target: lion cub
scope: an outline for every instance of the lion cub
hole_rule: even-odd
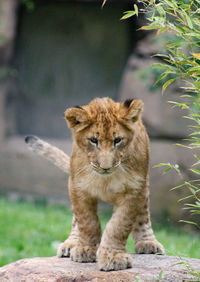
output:
[[[72,130],[74,139],[72,152],[70,160],[65,153],[34,136],[27,136],[25,140],[33,151],[45,157],[66,172],[70,174],[68,187],[74,214],[71,233],[68,239],[58,247],[58,257],[68,257],[77,262],[93,262],[97,260],[99,269],[105,271],[125,269],[132,266],[132,260],[130,255],[126,253],[126,241],[131,232],[135,242],[136,253],[143,253],[147,254],[156,253],[164,254],[164,248],[156,239],[152,231],[149,210],[149,191],[148,187],[149,177],[149,140],[141,119],[143,104],[142,100],[128,100],[117,104],[111,98],[96,98],[88,105],[66,109],[65,116],[69,126]],[[102,236],[100,224],[97,214],[97,202],[98,198],[114,206],[113,214]]]
[[[161,244],[156,240],[152,230],[149,211],[149,191],[148,187],[149,175],[149,140],[144,126],[141,120],[141,114],[143,107],[143,102],[140,100],[130,100],[120,103],[115,103],[111,98],[98,98],[93,100],[87,105],[79,107],[70,108],[66,110],[65,115],[68,125],[72,129],[74,142],[70,162],[69,192],[72,204],[74,216],[71,233],[68,239],[59,246],[58,253],[58,257],[69,256],[73,261],[80,262],[93,262],[97,260],[99,269],[105,271],[125,269],[132,267],[132,260],[130,255],[126,253],[126,242],[128,237],[131,232],[135,241],[135,247],[136,253],[158,253],[163,254],[164,250]],[[98,198],[114,206],[113,214],[102,236],[100,224],[97,214],[97,200]]]

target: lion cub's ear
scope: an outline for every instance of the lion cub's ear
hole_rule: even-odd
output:
[[[75,126],[77,130],[81,130],[87,126],[88,126],[89,120],[87,112],[82,107],[78,106],[72,108],[68,108],[65,112],[65,117],[67,121],[69,128],[75,128]]]
[[[143,109],[143,105],[144,105],[143,101],[138,99],[132,100],[134,99],[129,99],[122,103],[121,104],[120,110],[121,114],[121,117],[124,119],[135,122],[136,121],[137,121],[140,116]]]

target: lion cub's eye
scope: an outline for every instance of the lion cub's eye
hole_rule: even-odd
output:
[[[121,142],[123,138],[119,137],[118,137],[114,139],[114,146],[115,146],[121,143]]]
[[[92,144],[97,146],[98,144],[98,139],[94,137],[92,137],[88,139],[90,142]]]

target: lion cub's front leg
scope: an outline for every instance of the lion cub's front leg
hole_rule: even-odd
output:
[[[64,242],[59,245],[57,252],[57,256],[60,257],[70,257],[70,251],[73,247],[77,245],[79,238],[79,233],[77,221],[76,222],[75,216],[73,216],[72,223],[72,229],[70,235]]]
[[[156,239],[152,229],[151,224],[149,208],[149,198],[144,196],[143,198],[139,200],[137,206],[136,211],[136,215],[133,226],[132,233],[133,237],[135,241],[135,249],[136,253],[141,254],[164,254],[164,251],[165,252],[163,247]]]
[[[74,215],[76,219],[77,223],[78,233],[79,231],[78,239],[75,243],[70,250],[70,257],[73,261],[80,262],[92,262],[96,261],[96,252],[100,242],[101,234],[101,229],[99,220],[97,214],[97,200],[82,191],[74,189],[70,189],[70,195],[73,208]],[[66,239],[66,244],[68,243]]]
[[[101,243],[97,252],[97,257],[98,265],[100,270],[108,271],[115,270],[120,270],[132,267],[132,259],[130,255],[126,253],[126,243],[128,236],[131,231],[134,217],[132,203],[131,199],[129,202],[124,204],[120,206],[115,206],[114,212],[111,219],[107,225],[102,238]]]

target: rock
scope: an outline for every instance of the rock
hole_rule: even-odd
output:
[[[0,39],[0,63],[7,63],[7,61],[11,58],[14,46],[14,41],[16,28],[17,20],[17,15],[18,1],[14,0],[1,0],[0,3],[0,16],[1,20]]]
[[[190,267],[200,271],[200,260],[196,259],[182,259],[173,257],[154,255],[138,255],[132,255],[133,261],[133,268],[125,270],[105,272],[99,271],[96,263],[79,263],[73,262],[68,258],[47,257],[39,258],[23,259],[0,268],[0,281],[3,282],[11,281],[20,282],[37,282],[41,281],[46,282],[46,281],[53,282],[65,282],[69,281],[77,282],[90,281],[97,282],[101,281],[112,282],[119,282],[138,281],[137,278],[141,281],[159,281],[169,281],[173,282],[188,281],[195,278],[195,277],[187,272],[184,264],[176,264],[182,261],[187,261],[190,265]],[[196,279],[191,281],[197,281]]]
[[[0,148],[3,147],[3,143],[5,136],[5,125],[4,121],[5,113],[4,109],[5,110],[4,106],[5,102],[5,87],[1,85],[0,88],[0,118],[1,122],[0,131]]]
[[[7,125],[6,114],[6,99],[8,91],[8,85],[6,79],[13,69],[9,69],[14,47],[15,32],[16,30],[17,16],[16,16],[18,4],[19,1],[13,0],[1,0],[0,3],[0,119],[1,123],[0,130],[0,146],[1,148],[6,136],[6,129]]]
[[[146,30],[146,36],[141,40],[137,42],[137,44],[136,49],[134,53],[135,53],[141,57],[145,58],[143,57],[149,58],[158,53],[162,53],[163,51],[163,42],[159,38],[156,31],[148,31],[148,35]],[[141,25],[146,25],[147,23],[146,18]]]

